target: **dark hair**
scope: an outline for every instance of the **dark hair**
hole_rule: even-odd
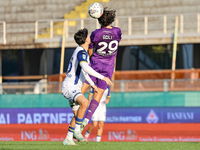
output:
[[[107,10],[107,8],[105,8],[103,14],[99,19],[98,17],[99,24],[103,27],[105,27],[112,24],[113,21],[114,23],[115,19],[115,14],[116,10]]]
[[[84,29],[81,29],[77,31],[74,35],[74,39],[77,44],[80,45],[84,44],[86,39],[88,35],[88,31],[85,27]]]

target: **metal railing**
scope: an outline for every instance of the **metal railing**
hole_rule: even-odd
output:
[[[118,16],[113,24],[113,25],[121,28],[123,35],[123,39],[129,39],[152,38],[156,38],[156,37],[160,38],[171,37],[174,31],[174,26],[176,14],[167,14],[163,15],[149,15],[127,16]],[[23,40],[29,41],[31,40],[35,42],[45,42],[59,41],[62,36],[62,26],[65,19],[56,19],[52,20],[36,20],[34,24],[26,23],[20,24],[24,27],[17,26],[14,28],[10,28],[10,26],[15,25],[20,23],[9,23],[9,27],[6,22],[0,22],[0,33],[1,31],[0,42],[1,44],[5,44],[11,42],[15,42],[14,39],[18,40],[18,34],[16,35],[17,28],[19,28],[21,36],[24,34],[26,34],[24,38],[20,38]],[[195,37],[199,37],[200,29],[200,13],[192,13],[190,14],[178,14],[179,18],[179,32],[178,36],[183,37],[188,37],[192,36]],[[73,40],[73,35],[78,29],[86,27],[91,32],[96,29],[100,27],[98,23],[97,19],[88,18],[82,19],[79,18],[75,19],[67,19],[66,36],[66,40],[71,41]],[[12,40],[10,41],[10,38],[5,35],[12,34]],[[30,33],[30,36],[26,35]],[[14,35],[17,38],[13,38]],[[28,37],[32,38],[34,39],[29,39]],[[11,33],[13,32],[16,34]],[[31,32],[34,31],[34,33]]]
[[[167,79],[163,80],[122,80],[114,81],[114,85],[111,89],[111,91],[116,92],[139,92],[150,91],[148,92],[155,91],[167,92],[170,91],[200,91],[200,80],[183,79],[169,80],[171,79]]]
[[[113,25],[121,28],[123,34],[123,38],[141,38],[137,36],[139,35],[142,37],[148,35],[153,37],[160,36],[165,36],[169,34],[171,35],[174,31],[174,26],[176,14],[170,14],[166,15],[149,15],[127,16],[120,16],[116,18],[114,23]],[[179,14],[179,33],[182,35],[188,36],[200,33],[200,14]],[[66,39],[67,37],[69,41],[73,36],[73,34],[79,29],[84,27],[88,28],[90,32],[99,27],[98,21],[94,19],[88,18],[84,19],[70,19],[66,20],[68,21],[66,33]],[[38,31],[42,29],[42,23],[47,22],[45,23],[49,24],[50,29],[49,31],[50,39],[54,38],[55,33],[54,29],[55,27],[55,30],[57,25],[52,25],[58,22],[63,22],[64,20],[62,19],[60,20],[39,20],[35,22],[35,39],[38,39],[38,33],[42,34],[43,33]],[[69,22],[74,22],[75,24],[71,26]]]
[[[0,43],[5,44],[6,44],[6,22],[5,21],[1,21],[0,24]]]
[[[59,37],[59,38],[62,37],[62,32],[64,19],[58,19],[54,20],[37,20],[35,23],[35,40],[39,39],[43,39],[41,38],[38,37],[43,34],[47,34],[47,39],[51,39]],[[78,19],[69,19],[65,21],[67,21],[66,32],[66,39],[71,38],[73,38],[74,33],[78,30],[85,27],[91,26],[90,28],[89,29],[93,30],[100,27],[98,21],[90,18],[82,19],[76,18]],[[95,26],[92,26],[91,25],[91,24],[95,24]],[[43,30],[46,28],[48,30]],[[44,40],[46,38],[45,36]]]
[[[120,16],[115,19],[115,23],[113,25],[121,28],[124,36],[141,35],[154,35],[155,33],[165,35],[169,33],[173,33],[174,31],[174,24],[176,15],[174,14],[169,14],[167,15],[149,15],[127,16]],[[179,33],[183,34],[186,33],[200,33],[200,14],[179,14]],[[86,27],[87,28],[92,29],[89,31],[93,31],[94,29],[99,27],[98,21],[90,18],[85,18],[87,19],[71,19],[67,20],[70,22],[74,21],[75,22],[77,21],[76,25],[72,26],[69,25],[71,24],[67,24],[67,29],[66,37],[71,37],[73,36],[69,36],[71,31],[73,33],[77,30],[70,30],[70,28],[73,29],[77,28],[77,29]],[[65,20],[61,19],[59,20],[37,20],[35,23],[35,39],[37,39],[40,28],[41,29],[40,25],[45,22],[48,23],[50,28],[49,33],[51,36],[48,38],[54,38],[54,30],[53,28],[57,26],[52,25],[57,22],[62,22]],[[87,23],[90,22],[89,24]]]
[[[164,92],[173,91],[200,91],[200,79],[193,79],[195,80],[187,79],[182,79],[172,80],[166,79],[164,80],[118,80],[114,81],[112,86],[111,87],[111,92],[142,92],[147,91],[151,92],[156,91]],[[2,89],[1,94],[41,94],[56,93],[60,93],[62,82],[56,82],[16,82],[4,83],[0,85],[1,89]],[[173,82],[173,86],[172,88],[172,84]],[[86,92],[89,92],[89,88],[88,91]]]

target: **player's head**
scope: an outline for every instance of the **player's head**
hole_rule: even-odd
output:
[[[74,38],[75,42],[79,45],[85,44],[87,41],[90,45],[90,38],[88,34],[88,30],[85,28],[83,29],[81,29],[77,31],[74,35]]]
[[[99,24],[103,27],[105,27],[112,24],[115,20],[115,12],[117,11],[113,10],[107,10],[107,8],[105,8],[103,14],[99,19],[98,17]]]

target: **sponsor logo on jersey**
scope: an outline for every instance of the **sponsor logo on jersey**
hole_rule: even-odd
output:
[[[82,58],[85,59],[86,59],[86,55],[84,54],[82,54]]]
[[[104,32],[111,33],[110,31],[102,31]]]

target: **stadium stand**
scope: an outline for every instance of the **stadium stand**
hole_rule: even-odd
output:
[[[174,25],[176,14],[180,15],[179,16],[179,30],[180,36],[179,43],[187,43],[188,40],[194,43],[200,42],[196,38],[200,30],[200,15],[198,14],[198,10],[200,6],[198,2],[194,1],[196,2],[178,1],[179,2],[165,1],[166,2],[152,0],[150,1],[131,1],[127,0],[123,1],[116,0],[116,1],[111,0],[108,2],[101,2],[104,7],[112,8],[117,10],[117,17],[114,25],[118,26],[122,29],[123,37],[121,45],[131,45],[135,44],[139,45],[148,44],[157,44],[161,42],[165,44],[171,43],[172,37],[174,30]],[[96,23],[94,19],[89,18],[85,18],[85,15],[82,15],[82,19],[78,20],[71,18],[67,20],[72,24],[69,24],[67,33],[68,39],[67,39],[69,47],[70,47],[74,44],[69,42],[71,37],[73,37],[74,31],[81,27],[87,27],[91,31],[98,27],[98,23]],[[53,38],[53,40],[50,40],[50,33],[49,33],[41,39],[36,40],[36,42],[55,41],[60,41],[60,38]],[[57,35],[62,34],[62,26],[58,27],[53,27],[58,31]],[[76,13],[74,12],[82,7],[78,6],[71,12]],[[148,6],[150,2],[150,7]],[[40,24],[40,21],[37,22]],[[189,8],[187,7],[189,4]],[[52,29],[54,33],[54,29]],[[192,11],[189,10],[192,9]],[[64,15],[69,16],[70,15]],[[93,26],[90,25],[93,24]]]
[[[108,0],[85,0],[87,1],[83,2],[79,5],[75,6],[74,10],[72,10],[68,13],[65,13],[64,15],[64,19],[72,19],[68,21],[68,26],[71,26],[72,30],[69,30],[70,37],[71,36],[72,36],[75,30],[76,32],[77,28],[78,27],[74,27],[77,25],[78,26],[82,23],[79,21],[73,19],[79,18],[87,18],[88,16],[88,15],[87,11],[90,4],[94,2],[100,2],[105,3],[110,1]],[[53,30],[53,34],[57,35],[61,35],[63,34],[63,30],[62,25],[63,27],[63,21],[61,22],[57,22],[52,25],[54,26],[52,30]],[[39,35],[38,34],[38,38],[50,38],[51,34],[50,36],[50,27],[47,28],[47,33],[43,33]],[[85,26],[90,27],[90,22]],[[90,31],[92,31],[91,29]]]
[[[36,0],[32,1],[28,0],[19,0],[21,1],[15,0],[11,0],[9,1],[1,1],[0,4],[0,11],[1,9],[0,19],[8,22],[19,21],[34,21],[38,19],[55,19],[62,18],[63,16],[63,14],[68,13],[72,10],[73,10],[75,6],[80,4],[81,3],[85,1],[83,0],[55,0],[57,1],[51,0]]]
[[[194,13],[198,13],[199,5],[200,5],[200,1],[196,0],[189,1],[187,0],[176,0],[178,1],[168,0],[163,1],[157,0],[145,0],[141,1],[137,0],[122,0],[124,1],[118,0],[110,0],[110,3],[105,4],[107,7],[112,8],[117,10],[117,14],[118,16],[137,15],[144,15],[167,14]]]
[[[68,21],[69,29],[69,37],[79,28],[83,26],[80,19],[76,20],[78,18],[84,19],[84,26],[88,27],[90,32],[96,28],[96,22],[90,18],[87,14],[87,7],[95,0],[70,0],[60,0],[56,1],[50,0],[34,0],[36,1],[24,0],[20,1],[14,0],[3,2],[2,0],[0,3],[0,20],[6,22],[6,31],[3,31],[2,25],[4,24],[0,23],[1,32],[6,32],[6,40],[9,44],[23,42],[25,43],[30,42],[34,45],[38,44],[37,40],[35,38],[35,21],[39,21],[38,24],[38,38],[51,38],[50,31],[50,20],[54,21],[53,24],[53,33],[54,37],[58,36],[62,34],[62,19],[72,19]],[[174,20],[175,14],[183,14],[183,16],[180,16],[180,23],[182,20],[182,30],[179,31],[182,33],[197,33],[197,27],[200,33],[199,25],[197,22],[199,16],[195,15],[195,13],[198,13],[200,6],[200,2],[197,0],[188,1],[186,0],[180,0],[176,1],[170,0],[163,1],[151,0],[147,1],[129,0],[96,0],[97,2],[101,2],[104,7],[112,8],[117,10],[117,16],[121,19],[116,21],[115,25],[119,26],[122,30],[124,35],[135,35],[140,36],[144,34],[144,17],[147,15],[146,21],[148,22],[148,33],[146,31],[145,34],[152,34],[163,32],[163,22],[165,18],[167,22],[167,33],[173,33],[174,29]],[[43,47],[50,47],[50,45],[43,44]],[[127,16],[133,16],[129,21]],[[127,25],[131,23],[131,27]],[[131,37],[135,40],[135,36]],[[52,42],[52,40],[48,40],[48,42]],[[128,45],[127,41],[124,45]],[[163,17],[165,14],[167,18]],[[92,23],[95,26],[91,26]],[[136,40],[137,43],[140,42]],[[61,19],[60,21],[57,19]],[[119,17],[124,16],[121,18]],[[35,43],[32,42],[36,41]]]
[[[18,1],[16,0],[12,0],[8,1],[0,1],[0,21],[0,32],[6,35],[6,43],[0,45],[1,49],[18,49],[41,48],[61,47],[62,34],[63,30],[63,21],[68,20],[67,28],[68,26],[67,34],[66,47],[72,47],[76,46],[72,38],[75,31],[86,26],[91,31],[99,27],[97,21],[88,16],[87,11],[88,6],[93,2],[100,2],[103,6],[117,10],[117,17],[114,25],[118,26],[122,29],[123,37],[122,41],[120,44],[121,46],[151,44],[171,44],[174,31],[175,14],[179,14],[179,43],[188,43],[189,40],[192,43],[199,43],[200,41],[199,35],[200,31],[200,16],[199,12],[200,5],[200,1],[196,0],[179,0],[175,1],[171,0],[162,1],[154,0],[146,0],[142,1],[136,0],[56,0],[58,1],[50,0],[33,0],[35,1],[25,0]],[[163,78],[156,74],[151,76],[150,73],[148,78],[138,77],[130,72],[129,73],[125,72],[117,73],[116,71],[115,78],[117,80],[132,80],[133,78],[138,80],[151,79],[169,79],[167,78]],[[189,70],[189,75],[183,74],[184,78],[190,76],[193,71]],[[2,40],[3,36],[1,35],[0,37],[2,44],[4,40]],[[198,77],[196,78],[199,79],[199,73],[196,69]],[[4,85],[4,87],[9,87],[9,85]],[[55,81],[61,81],[59,78]],[[124,78],[127,76],[132,78]],[[163,91],[163,86],[160,87]],[[183,79],[182,77],[176,79]],[[3,29],[4,25],[6,30]],[[156,37],[156,40],[152,39]],[[155,63],[151,64],[155,66]],[[169,77],[171,73],[167,75]],[[48,79],[50,81],[54,80]]]
[[[17,43],[22,42],[26,42],[30,41],[34,39],[35,25],[35,21],[41,19],[61,19],[65,13],[67,13],[74,9],[75,6],[78,5],[84,1],[82,0],[67,0],[69,1],[61,0],[55,0],[57,1],[49,0],[36,0],[32,1],[28,0],[12,0],[8,1],[0,1],[0,20],[2,20],[6,22],[6,35],[7,43],[13,43],[13,42]]]

